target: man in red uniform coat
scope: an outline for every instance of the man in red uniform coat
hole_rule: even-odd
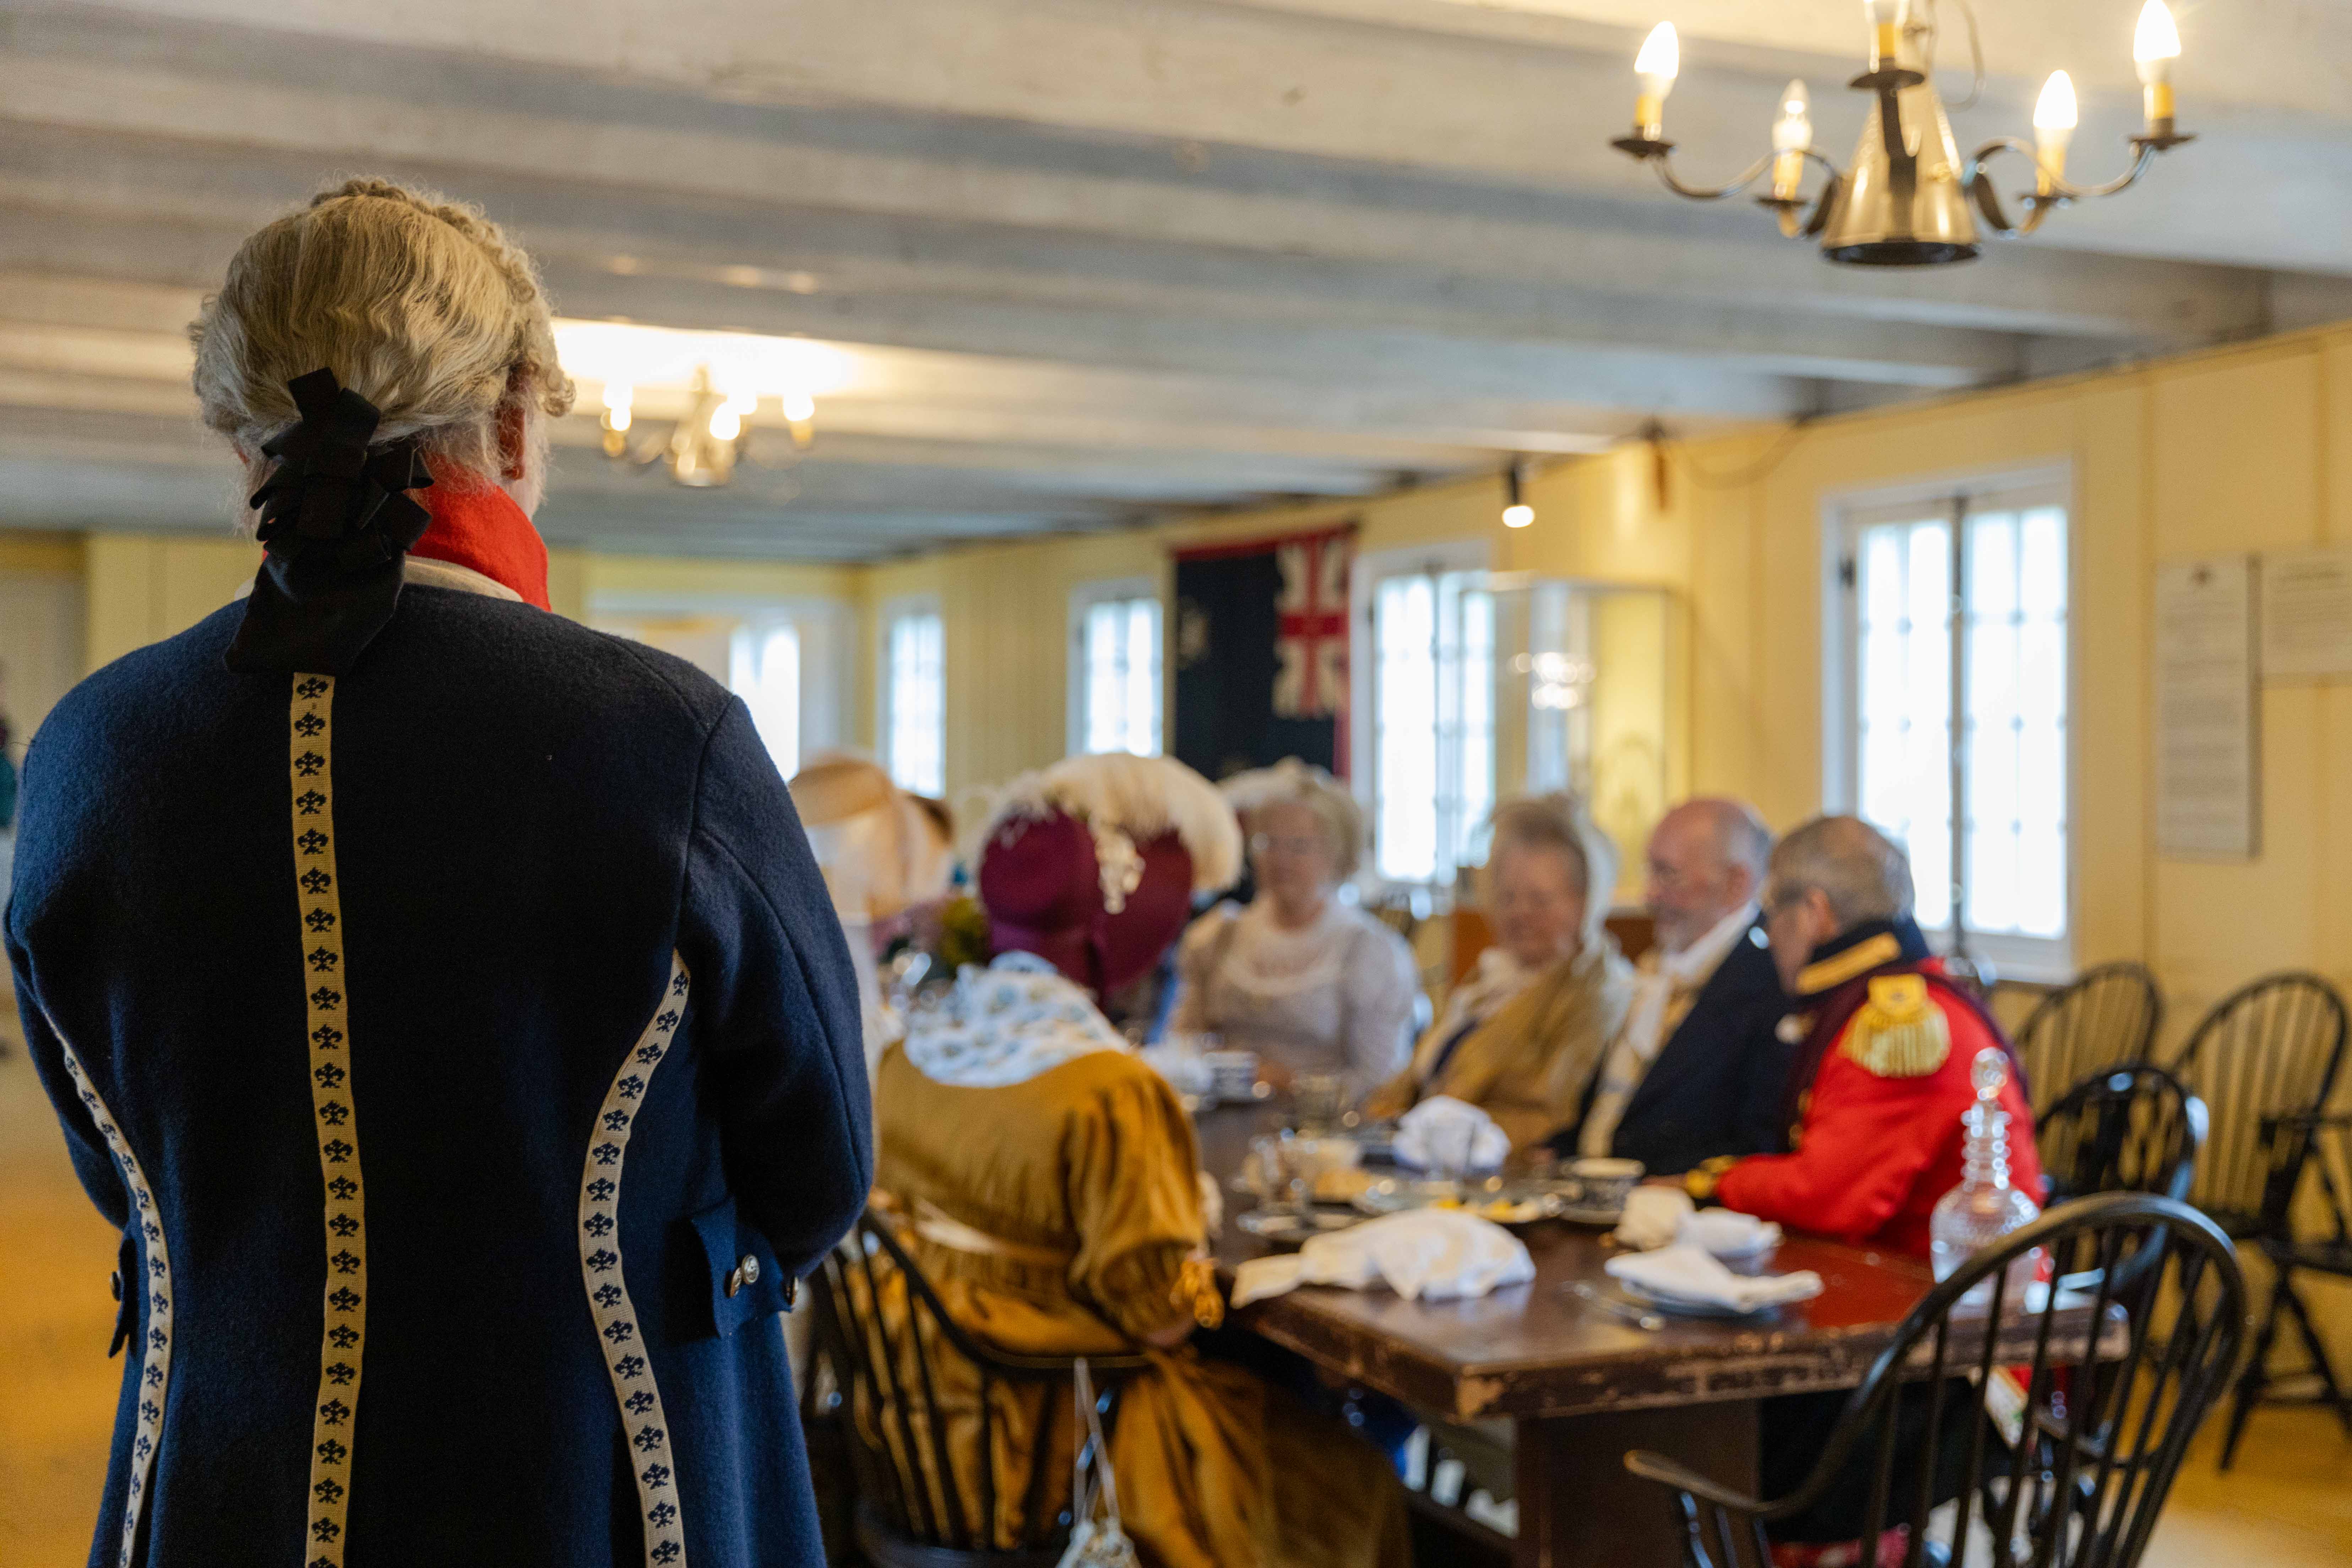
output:
[[[2010,1046],[1981,1005],[1946,978],[1911,917],[1913,887],[1905,852],[1859,818],[1822,817],[1790,833],[1772,854],[1765,912],[1774,959],[1796,1007],[1790,1025],[1803,1032],[1790,1087],[1792,1152],[1717,1163],[1687,1179],[1694,1195],[1796,1228],[1926,1258],[1929,1251],[1929,1216],[1937,1201],[1962,1180],[1963,1114],[1975,1100],[1969,1070],[1979,1050]],[[2001,1103],[2010,1113],[2011,1180],[2038,1202],[2042,1190],[2030,1110],[2013,1060]]]
[[[1709,1163],[1685,1178],[1692,1195],[1800,1229],[1921,1258],[1929,1256],[1929,1217],[1937,1200],[1962,1180],[1963,1114],[1975,1100],[1969,1068],[1984,1047],[2010,1048],[1997,1024],[1945,976],[1912,918],[1913,883],[1905,851],[1858,817],[1819,817],[1785,836],[1772,854],[1763,910],[1774,960],[1796,1008],[1787,1026],[1802,1032],[1789,1087],[1791,1152]],[[1901,1546],[1897,1539],[1863,1546],[1869,1466],[1857,1463],[1806,1511],[1772,1528],[1775,1563],[1783,1568],[1866,1563]],[[1760,1409],[1762,1496],[1785,1498],[1806,1479],[1843,1410],[1844,1390],[1767,1399]],[[1934,1465],[1939,1502],[1958,1494],[1965,1459],[1967,1384],[1906,1391],[1896,1420],[1897,1476]],[[2031,1115],[2013,1058],[2001,1101],[2010,1115],[2011,1179],[2038,1201],[2042,1189]],[[1926,1452],[1930,1411],[1946,1404],[1939,1454]]]

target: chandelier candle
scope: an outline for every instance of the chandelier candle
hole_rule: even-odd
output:
[[[1775,157],[1772,183],[1773,199],[1780,201],[1795,201],[1805,168],[1805,154],[1811,148],[1813,135],[1807,87],[1801,79],[1791,80],[1784,91],[1781,114],[1774,125],[1772,137]]]
[[[1902,40],[1908,17],[1908,0],[1864,0],[1864,10],[1870,26],[1873,42],[1872,68],[1875,73],[1901,68]]]
[[[2173,64],[2182,52],[2179,34],[2165,0],[2148,0],[2139,16],[2135,36],[2134,56],[2139,78],[2144,86],[2146,134],[2151,138],[2173,136],[2176,112],[2172,79]]]
[[[2069,74],[2061,69],[2051,75],[2038,101],[2033,118],[2038,164],[2037,195],[2050,196],[2064,175],[2068,148],[2079,120],[2076,96]]]
[[[1663,104],[1673,89],[1679,69],[1678,34],[1671,22],[1661,22],[1652,30],[1636,58],[1635,67],[1639,89],[1634,117],[1636,139],[1653,143],[1663,141]]]

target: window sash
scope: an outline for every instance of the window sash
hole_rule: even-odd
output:
[[[730,689],[745,702],[760,737],[782,774],[788,779],[799,771],[802,753],[802,652],[799,628],[790,621],[739,626],[730,637]]]
[[[1905,842],[1912,857],[1920,924],[1949,942],[1958,895],[1970,951],[2022,977],[2062,978],[2071,971],[2071,755],[2068,506],[2062,484],[2018,484],[1848,511],[1841,542],[1851,573],[1843,605],[1843,803]],[[1959,649],[1961,775],[1953,773],[1953,654]],[[1954,519],[1958,519],[1964,605],[1956,626],[1952,611]],[[1956,878],[1952,823],[1956,783],[1964,820]]]
[[[884,641],[885,765],[896,784],[916,793],[934,796],[944,795],[944,653],[943,617],[936,608],[901,610],[887,617]]]
[[[1450,886],[1495,804],[1495,613],[1492,595],[1480,586],[1482,573],[1426,571],[1383,575],[1371,587],[1373,864],[1378,876],[1392,884]]]
[[[1160,755],[1162,748],[1161,607],[1157,595],[1087,594],[1083,590],[1074,605],[1076,678],[1073,708],[1073,749],[1087,753],[1126,752],[1143,756]]]

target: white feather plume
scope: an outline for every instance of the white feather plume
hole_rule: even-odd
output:
[[[1107,828],[1124,834],[1139,846],[1173,830],[1192,861],[1194,891],[1208,892],[1232,886],[1240,872],[1242,840],[1234,812],[1218,790],[1191,768],[1172,759],[1117,752],[1069,757],[1043,769],[1019,775],[995,793],[977,831],[967,846],[966,859],[976,865],[981,851],[1006,825],[1045,819],[1059,812],[1082,819],[1097,831]]]

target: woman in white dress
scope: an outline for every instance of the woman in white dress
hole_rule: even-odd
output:
[[[1177,963],[1181,992],[1170,1026],[1174,1033],[1217,1033],[1225,1047],[1255,1052],[1263,1077],[1281,1089],[1300,1074],[1335,1074],[1351,1102],[1391,1078],[1406,1061],[1418,977],[1410,950],[1400,936],[1360,908],[1339,900],[1336,890],[1358,868],[1363,837],[1362,816],[1350,795],[1328,774],[1292,759],[1266,771],[1237,804],[1245,811],[1257,896],[1246,908],[1225,903],[1195,923],[1180,946]]]

